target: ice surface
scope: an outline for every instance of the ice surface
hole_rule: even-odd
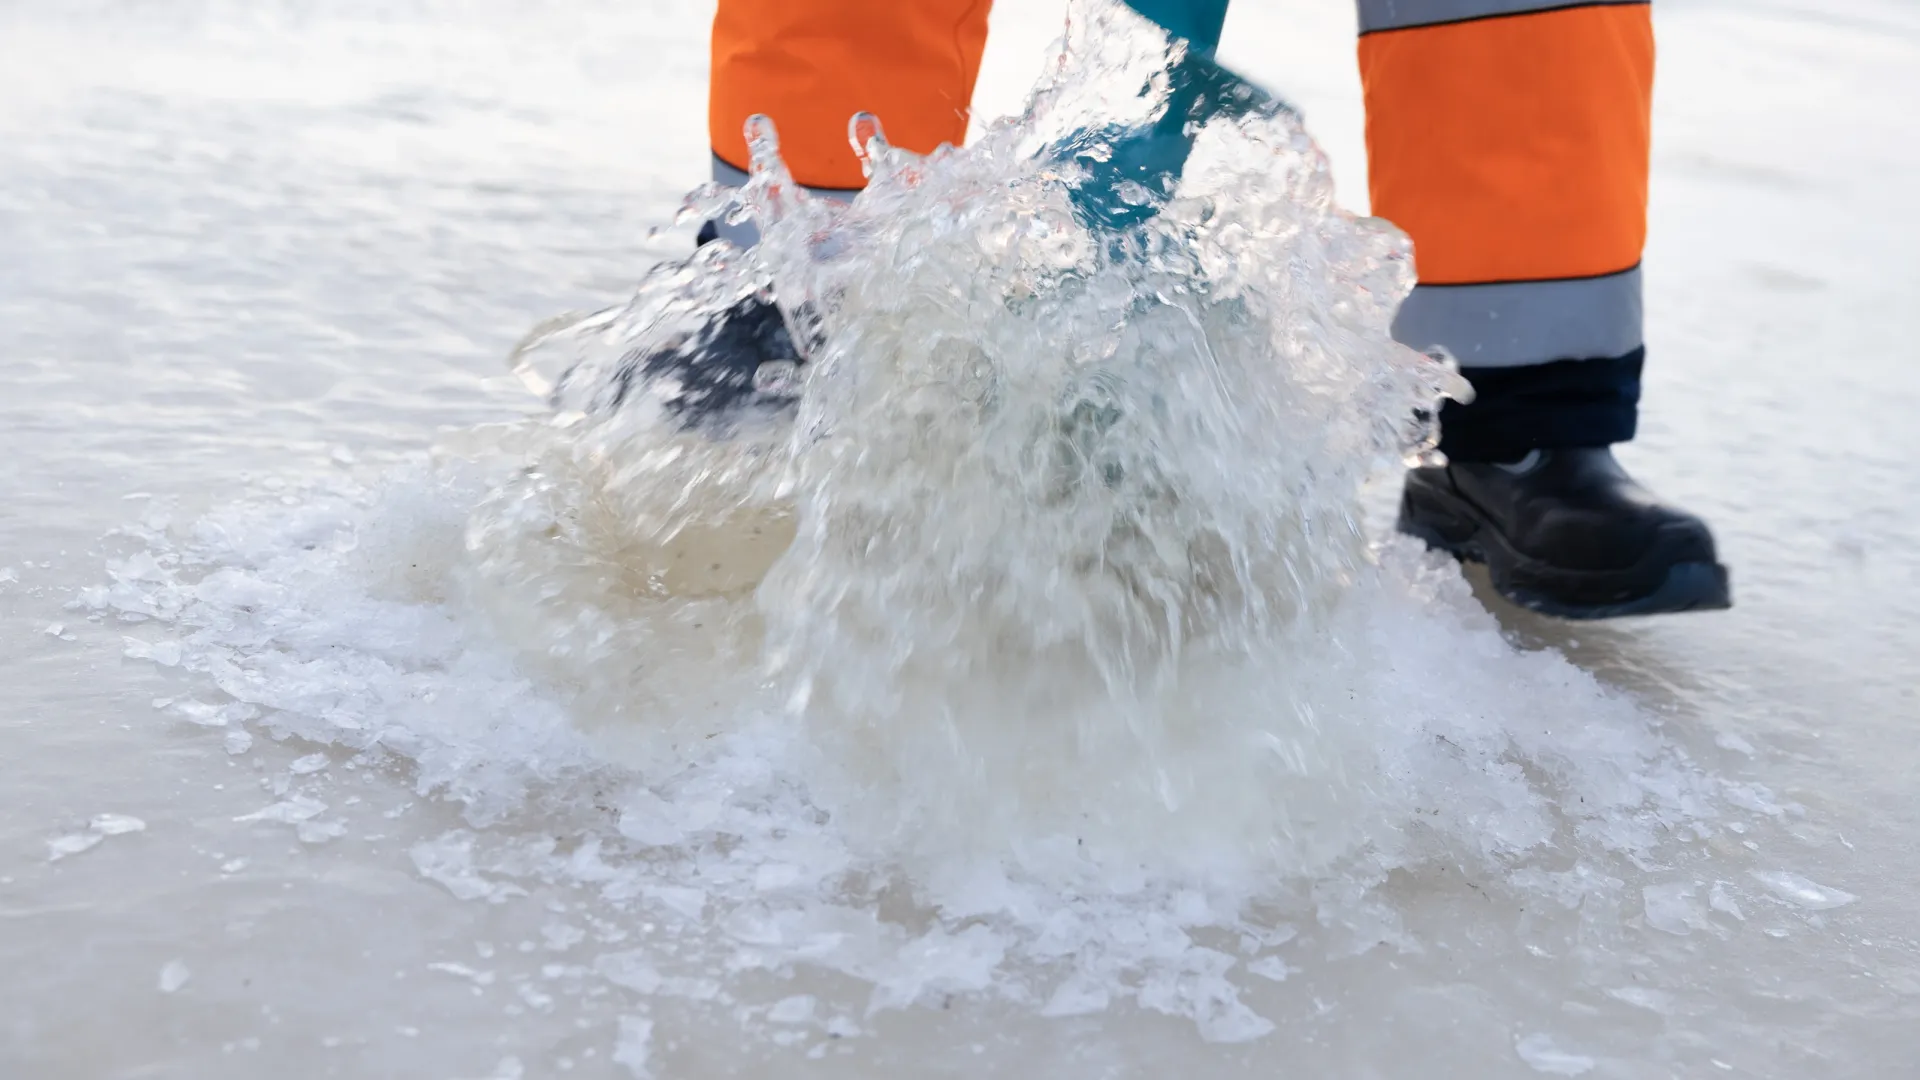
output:
[[[794,200],[766,139],[751,190],[767,239],[753,256],[718,248],[650,277],[632,303],[541,337],[525,363],[565,356],[561,423],[530,422],[450,435],[432,461],[365,486],[339,474],[214,512],[183,530],[149,529],[82,609],[147,617],[160,631],[125,648],[213,684],[167,708],[248,752],[247,728],[325,746],[286,765],[273,802],[235,820],[287,824],[309,845],[345,836],[338,809],[306,789],[343,758],[405,761],[417,790],[458,807],[464,826],[408,845],[414,869],[459,900],[505,904],[563,882],[667,929],[586,958],[582,970],[647,1000],[715,1003],[755,971],[855,979],[876,1011],[976,995],[1056,1017],[1134,1007],[1179,1018],[1207,1041],[1249,1041],[1275,1029],[1247,988],[1295,986],[1294,971],[1380,946],[1417,950],[1400,891],[1444,867],[1519,905],[1541,898],[1597,921],[1621,904],[1637,862],[1693,847],[1700,825],[1723,817],[1723,783],[1687,759],[1640,709],[1553,653],[1516,651],[1442,560],[1363,530],[1362,490],[1430,436],[1407,418],[1455,382],[1444,368],[1389,341],[1386,323],[1411,279],[1403,237],[1334,208],[1325,158],[1288,116],[1209,128],[1182,193],[1120,249],[1096,242],[1074,221],[1060,170],[1035,153],[1094,106],[1087,74],[1070,66],[1051,75],[1027,116],[994,129],[974,148],[922,161],[873,143],[874,184],[849,208]],[[690,313],[766,286],[823,330],[796,413],[718,437],[678,429],[644,404],[607,410],[599,381]],[[1644,897],[1648,926],[1678,934],[1706,924],[1690,887],[1651,886]],[[1112,76],[1151,57],[1085,48],[1076,61]],[[1245,939],[1285,952],[1243,957],[1218,946]],[[588,948],[559,929],[554,948]]]
[[[1715,768],[1794,773],[1809,738],[1738,719],[1764,751],[1751,764],[1714,751],[1719,713],[1744,691],[1712,659],[1767,654],[1762,633],[1714,621],[1579,634],[1590,677],[1535,640],[1536,624],[1493,621],[1448,566],[1359,529],[1360,472],[1390,473],[1410,433],[1381,429],[1433,372],[1382,344],[1379,316],[1403,275],[1364,276],[1392,236],[1337,215],[1311,147],[1275,127],[1209,133],[1194,185],[1152,235],[1198,238],[1210,265],[1155,264],[1151,282],[1102,266],[1056,277],[1051,191],[1021,155],[922,164],[877,154],[884,177],[869,204],[835,217],[801,206],[757,266],[714,248],[744,284],[812,296],[837,333],[806,376],[800,445],[778,424],[725,444],[683,438],[635,416],[456,430],[422,466],[389,471],[379,439],[410,446],[450,414],[408,404],[456,397],[460,360],[392,364],[330,342],[267,342],[171,402],[300,367],[331,392],[325,424],[366,413],[350,472],[301,409],[247,401],[274,439],[322,447],[324,474],[235,496],[219,475],[186,475],[213,500],[111,539],[111,570],[65,621],[152,661],[124,666],[138,693],[189,702],[140,737],[234,750],[206,764],[239,800],[204,820],[285,855],[202,890],[214,948],[246,889],[284,884],[293,909],[344,904],[355,946],[516,919],[535,959],[504,950],[488,1010],[547,1001],[564,1036],[495,1015],[466,1023],[394,1013],[414,983],[368,992],[378,1029],[425,1024],[422,1055],[476,1051],[458,1075],[483,1075],[510,1048],[527,1076],[559,1067],[521,1047],[469,1046],[490,1021],[558,1047],[581,1072],[604,1066],[623,1014],[646,1027],[646,1066],[667,1075],[683,1030],[751,1057],[775,1008],[801,994],[864,1054],[939,1042],[938,1023],[992,1025],[1023,1064],[1071,1032],[1088,1060],[1121,1043],[1216,1064],[1196,1039],[1267,1036],[1269,1049],[1399,1075],[1471,1045],[1482,1076],[1521,1071],[1515,1035],[1548,1064],[1600,1050],[1684,1071],[1768,1038],[1835,1042],[1740,990],[1846,938],[1798,920],[1784,944],[1739,925],[1739,913],[1800,920],[1727,833],[1765,846],[1768,869],[1800,862],[1769,822],[1800,812],[1756,784],[1723,782]],[[529,241],[540,226],[502,232],[476,211],[469,224],[515,264],[466,308],[420,317],[466,361],[563,302],[586,269]],[[482,201],[490,173],[448,168],[403,220],[460,235],[427,209]],[[141,151],[116,134],[93,181],[4,184],[19,206],[127,175]],[[1663,357],[1728,333],[1711,304],[1672,289],[1713,275],[1649,266],[1712,331],[1663,329]],[[337,891],[395,860],[430,885],[391,910]],[[113,365],[114,383],[214,350],[224,325],[189,312],[167,364]],[[1013,448],[1044,448],[1065,438],[1065,492],[1045,502]],[[363,823],[337,789],[371,776],[368,793],[419,794],[410,814]],[[647,294],[599,325],[612,360],[649,334]],[[329,231],[361,244],[359,209],[397,183],[381,163]],[[1764,444],[1713,435],[1724,477],[1769,460]],[[1727,379],[1726,394],[1838,386],[1854,365],[1816,380]],[[266,280],[334,282],[375,272],[359,248],[348,262]],[[247,118],[246,147],[281,129],[329,145],[302,117]],[[475,126],[497,131],[516,91],[473,93]],[[358,85],[339,91],[353,127],[393,101]],[[1266,154],[1297,188],[1238,197]],[[1274,610],[1256,611],[1230,594],[1279,569]],[[174,313],[173,268],[126,292]],[[1393,1033],[1350,1003],[1418,1001]],[[95,856],[44,874],[71,883],[116,861]],[[129,124],[163,156],[179,148],[164,126]],[[434,286],[439,249],[398,273]],[[1780,327],[1761,318],[1730,337],[1771,341]],[[847,242],[815,262],[812,227]],[[337,764],[316,774],[289,767],[317,750]],[[1286,252],[1300,281],[1262,276]],[[307,940],[269,924],[262,948]],[[966,1042],[928,1066],[965,1069]],[[549,913],[570,928],[539,949]],[[1742,187],[1713,196],[1747,214]],[[504,55],[502,80],[534,84]],[[260,991],[277,1004],[320,990]],[[227,257],[200,242],[189,263]],[[315,184],[348,174],[297,168]]]

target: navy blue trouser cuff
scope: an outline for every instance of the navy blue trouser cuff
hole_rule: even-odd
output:
[[[1464,405],[1448,400],[1442,408],[1440,449],[1453,461],[1511,461],[1534,449],[1605,446],[1631,440],[1635,432],[1645,350],[1642,346],[1620,357],[1561,361],[1516,367],[1466,367],[1461,370],[1477,391],[1474,402]]]

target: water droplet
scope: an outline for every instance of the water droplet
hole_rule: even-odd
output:
[[[875,171],[875,160],[883,155],[888,146],[881,123],[875,115],[862,111],[854,114],[849,120],[848,135],[852,148],[862,166],[863,174],[872,179]]]

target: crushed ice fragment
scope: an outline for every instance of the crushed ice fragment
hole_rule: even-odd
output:
[[[302,795],[296,795],[291,798],[272,804],[254,812],[233,818],[236,823],[265,822],[275,822],[289,824],[296,824],[307,821],[317,816],[328,808],[327,803]]]
[[[1559,1076],[1581,1076],[1596,1067],[1594,1059],[1584,1055],[1568,1052],[1558,1048],[1551,1036],[1543,1033],[1535,1033],[1516,1039],[1516,1051],[1523,1061],[1537,1072]]]
[[[1745,915],[1725,883],[1717,881],[1712,887],[1709,894],[1709,906],[1714,910],[1727,915],[1739,921],[1745,921]]]
[[[144,821],[136,817],[121,814],[103,813],[91,818],[90,829],[102,836],[114,836],[143,831],[148,827]]]
[[[87,831],[63,836],[47,841],[48,861],[52,862],[90,850],[106,838],[144,831],[147,826],[143,820],[129,815],[109,813],[102,813],[91,818]]]
[[[623,952],[605,954],[595,959],[594,970],[603,977],[616,984],[649,995],[658,992],[665,981],[642,950],[631,950]]]
[[[1062,1017],[1086,1015],[1099,1012],[1107,1008],[1111,1000],[1111,992],[1105,985],[1087,978],[1077,977],[1069,979],[1057,988],[1042,1008],[1041,1015],[1048,1017]]]
[[[496,980],[493,972],[480,970],[455,962],[434,962],[426,965],[427,970],[448,974],[471,981],[478,986],[489,986]]]
[[[313,753],[297,759],[288,766],[290,772],[295,776],[309,775],[324,770],[331,764],[331,760],[326,753]]]
[[[1763,885],[1782,900],[1807,910],[1822,911],[1844,906],[1858,899],[1856,895],[1820,884],[1800,875],[1785,871],[1750,871],[1749,876]]]
[[[224,747],[227,754],[237,756],[247,753],[251,748],[253,741],[253,735],[243,730],[233,729],[226,732],[224,739]]]
[[[346,834],[347,828],[345,824],[336,820],[330,821],[303,821],[296,825],[296,836],[303,843],[311,845],[325,844]]]
[[[644,1018],[622,1016],[620,1020],[612,1058],[615,1063],[625,1067],[636,1080],[645,1080],[652,1075],[649,1065],[653,1025],[652,1021]]]
[[[201,726],[212,727],[225,727],[229,721],[227,714],[218,706],[192,699],[183,699],[171,702],[166,706],[171,712],[187,722]]]
[[[101,834],[90,832],[61,836],[47,842],[49,854],[48,861],[52,862],[87,851],[99,843],[103,838]]]
[[[124,654],[127,658],[149,660],[163,667],[174,667],[180,664],[183,654],[181,643],[177,641],[146,642],[136,638],[129,637],[124,639],[125,643]]]
[[[483,899],[496,904],[514,896],[525,895],[525,890],[512,885],[494,883],[477,872],[473,865],[473,836],[455,832],[433,840],[419,843],[410,848],[410,857],[422,876],[445,887],[458,899],[467,900]]]
[[[1674,882],[1643,887],[1646,924],[1651,928],[1674,935],[1687,936],[1693,929],[1704,928],[1709,925],[1704,908],[1696,897],[1697,886],[1690,882]]]
[[[185,963],[175,958],[164,965],[158,974],[158,988],[160,992],[167,994],[175,993],[187,984],[191,977],[192,973]]]
[[[1248,963],[1246,966],[1248,973],[1276,982],[1284,981],[1292,972],[1288,964],[1279,957],[1270,956]]]
[[[192,699],[183,699],[172,704],[169,710],[189,722],[197,725],[211,727],[223,727],[253,719],[259,715],[260,710],[252,704],[235,700],[217,706]]]
[[[755,888],[761,892],[777,891],[793,885],[801,879],[802,873],[800,868],[791,864],[775,862],[762,865],[755,871],[754,880]]]
[[[1671,995],[1662,991],[1641,987],[1620,987],[1606,990],[1607,995],[1626,1004],[1664,1015],[1671,1013],[1673,1000]]]
[[[813,1018],[816,1000],[812,995],[794,995],[781,1000],[769,1008],[767,1018],[770,1023],[795,1024],[808,1022]]]

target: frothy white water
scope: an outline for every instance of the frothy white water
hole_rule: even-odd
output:
[[[740,1003],[857,1032],[869,1013],[973,992],[1049,1017],[1132,1005],[1189,1019],[1213,1040],[1256,1038],[1281,1018],[1248,1003],[1254,987],[1383,943],[1412,955],[1427,946],[1411,901],[1439,873],[1573,925],[1597,956],[1623,934],[1739,926],[1725,909],[1642,888],[1650,869],[1706,857],[1721,824],[1784,814],[1765,792],[1727,784],[1693,765],[1647,715],[1554,654],[1516,652],[1445,563],[1363,529],[1362,490],[1425,437],[1408,419],[1449,383],[1444,369],[1389,342],[1385,326],[1411,275],[1399,236],[1336,210],[1319,152],[1285,116],[1207,127],[1185,185],[1156,221],[1115,247],[1079,228],[1066,193],[1072,171],[1039,155],[1148,54],[1126,36],[1115,54],[1080,39],[1028,114],[967,149],[920,160],[880,148],[872,187],[845,210],[799,198],[769,157],[751,191],[767,240],[751,255],[714,248],[652,277],[632,305],[545,335],[534,351],[572,364],[558,423],[486,429],[450,439],[416,474],[216,512],[183,532],[156,527],[83,606],[160,623],[132,653],[205,673],[207,694],[174,710],[410,765],[420,789],[461,805],[468,827],[413,849],[417,871],[466,899],[506,902],[540,882],[568,882],[647,929],[590,965],[594,976],[651,1000]],[[766,287],[821,337],[802,373],[797,417],[759,416],[718,440],[638,400],[600,409],[621,357],[673,334],[715,304]],[[764,980],[825,970],[859,986],[816,1010]],[[1562,1072],[1590,1059],[1530,1034],[1521,1057]],[[328,807],[292,803],[288,824],[324,830]],[[1731,880],[1712,885],[1735,912],[1754,892]],[[635,1019],[627,1055],[644,1062],[649,1028]]]

